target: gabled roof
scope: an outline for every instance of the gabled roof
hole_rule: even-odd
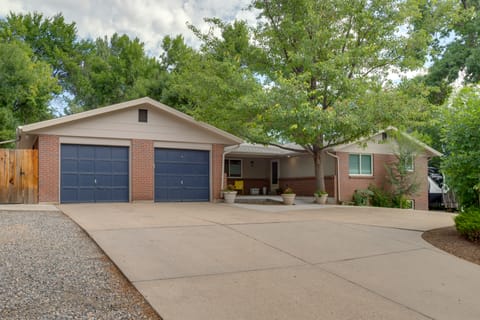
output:
[[[398,130],[397,128],[393,127],[388,127],[387,129],[383,130],[380,131],[368,137],[365,137],[357,140],[353,142],[333,147],[332,150],[335,151],[340,151],[350,146],[360,143],[364,142],[368,142],[368,140],[377,135],[390,131],[394,131],[398,132],[403,136],[418,145],[425,150],[432,156],[442,156],[443,154],[424,143],[412,136],[407,133]]]
[[[245,156],[271,157],[278,156],[276,157],[292,156],[301,154],[305,154],[303,147],[296,144],[285,144],[284,146],[290,149],[298,149],[298,151],[289,150],[270,145],[253,144],[247,143],[242,143],[241,145],[226,147],[224,151],[230,155]],[[368,143],[371,138],[382,133],[390,131],[398,131],[398,129],[393,127],[389,127],[370,136],[359,139],[353,142],[340,145],[326,149],[330,151],[340,151],[357,144],[364,142]],[[442,156],[443,154],[408,134],[400,131],[401,134],[424,149],[431,156]]]
[[[30,124],[18,127],[17,135],[21,135],[23,133],[34,133],[38,130],[52,127],[97,116],[102,115],[121,110],[135,107],[143,104],[147,104],[151,106],[192,124],[199,127],[225,138],[236,144],[243,143],[242,139],[225,131],[224,131],[206,123],[195,120],[194,118],[148,97],[137,99],[112,105],[95,109],[74,114],[40,122]]]

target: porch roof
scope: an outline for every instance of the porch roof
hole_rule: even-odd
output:
[[[276,146],[257,144],[243,143],[238,145],[234,146],[225,147],[225,151],[227,156],[250,157],[280,157],[296,155],[304,153],[301,146],[296,145],[292,143],[284,146],[293,149],[298,149],[298,151],[288,150],[280,148]]]

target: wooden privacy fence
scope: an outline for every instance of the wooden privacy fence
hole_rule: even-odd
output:
[[[38,150],[26,150],[0,149],[0,204],[29,204],[38,202]]]

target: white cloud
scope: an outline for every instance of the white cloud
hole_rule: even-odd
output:
[[[188,43],[192,45],[197,45],[198,41],[185,24],[190,23],[205,31],[207,26],[202,19],[206,17],[217,17],[227,20],[238,18],[253,22],[256,16],[252,13],[240,10],[248,6],[249,0],[170,0],[166,1],[150,0],[139,0],[135,1],[123,0],[106,0],[100,1],[88,0],[76,1],[68,0],[0,0],[0,16],[6,16],[9,12],[24,13],[37,11],[42,13],[46,16],[51,16],[61,12],[67,21],[76,23],[79,36],[83,38],[93,38],[102,37],[106,35],[110,36],[114,33],[127,34],[132,37],[137,37],[145,43],[147,51],[154,55],[159,55],[161,41],[164,36],[182,34]]]

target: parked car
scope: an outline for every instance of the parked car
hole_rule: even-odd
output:
[[[429,209],[444,209],[444,203],[443,198],[444,200],[443,190],[433,178],[429,175],[428,177],[429,189],[428,195]]]

